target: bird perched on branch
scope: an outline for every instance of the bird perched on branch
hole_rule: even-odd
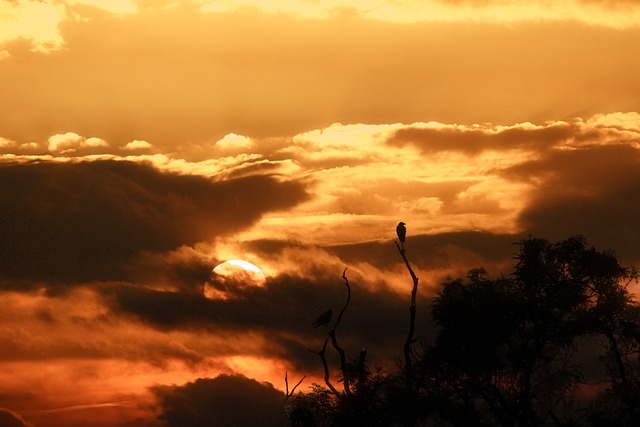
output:
[[[313,324],[314,329],[315,328],[328,325],[331,320],[333,311],[330,309],[318,316],[318,317]]]
[[[402,245],[403,250],[404,248],[404,244],[406,236],[406,230],[405,223],[400,221],[396,228],[396,232],[400,241]]]

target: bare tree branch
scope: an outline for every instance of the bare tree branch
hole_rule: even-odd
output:
[[[304,375],[300,381],[295,385],[291,391],[289,391],[288,376],[288,372],[285,372],[285,400],[287,399],[295,393],[295,391],[299,385],[303,382],[306,377],[306,375]]]
[[[346,352],[342,349],[338,343],[335,331],[350,303],[351,295],[351,289],[346,274],[346,267],[342,275],[347,291],[347,298],[344,306],[340,312],[337,319],[331,328],[323,344],[322,350],[313,353],[320,355],[324,370],[324,377],[325,383],[332,393],[339,397],[340,393],[331,382],[330,377],[330,372],[326,356],[326,350],[329,338],[331,338],[331,341],[334,348],[338,353],[340,358],[340,368],[343,375],[343,381],[344,393],[351,398],[352,394],[350,386],[350,380],[347,367],[346,358]]]
[[[346,276],[346,272],[347,268],[345,268],[342,275],[347,291],[347,298],[344,306],[340,312],[336,321],[329,332],[333,346],[338,353],[340,358],[340,366],[343,376],[343,387],[346,395],[350,397],[353,395],[350,386],[350,381],[346,359],[346,352],[339,345],[336,336],[335,331],[350,303],[351,293],[349,282]]]
[[[414,341],[416,308],[416,298],[419,279],[415,274],[406,256],[406,250],[399,245],[397,241],[394,242],[400,254],[404,261],[413,281],[413,286],[411,294],[410,317],[409,329],[407,337],[404,344],[405,372],[405,380],[407,391],[411,391],[413,387],[412,384],[413,377],[411,347]]]
[[[339,396],[341,394],[330,381],[330,372],[328,364],[325,353],[326,353],[326,349],[328,344],[328,337],[326,337],[322,349],[318,352],[313,352],[320,357],[323,365],[324,373],[324,379],[325,383],[334,395]]]

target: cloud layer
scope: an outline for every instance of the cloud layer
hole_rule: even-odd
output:
[[[268,177],[252,177],[216,183],[203,177],[164,173],[148,165],[121,161],[96,161],[96,162],[9,164],[0,165],[3,184],[1,191],[0,230],[3,236],[1,277],[4,283],[16,283],[24,280],[60,282],[81,282],[91,280],[123,280],[126,266],[144,252],[161,252],[239,232],[259,219],[261,215],[270,210],[288,208],[306,198],[302,184],[280,182]]]
[[[281,405],[285,395],[270,384],[263,384],[240,375],[233,376],[222,375],[212,379],[200,379],[182,386],[167,386],[157,387],[153,390],[160,398],[163,411],[159,418],[165,421],[167,426],[208,426],[233,427],[268,426],[279,427],[287,423]]]
[[[119,16],[100,9],[83,9],[86,19],[73,19],[61,26],[65,49],[49,55],[27,53],[28,60],[10,56],[0,63],[0,79],[13,82],[0,102],[3,136],[20,144],[44,144],[51,135],[71,133],[102,139],[118,147],[139,139],[164,149],[188,141],[199,144],[219,140],[232,133],[254,137],[289,135],[337,123],[409,123],[429,119],[447,123],[509,123],[566,119],[575,116],[589,116],[604,111],[638,111],[636,74],[640,29],[632,27],[622,31],[604,27],[542,20],[509,27],[481,20],[474,22],[403,24],[363,19],[298,20],[286,14],[205,13],[188,6],[171,9],[140,9],[139,13]]]

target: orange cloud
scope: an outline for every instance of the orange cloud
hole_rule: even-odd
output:
[[[149,142],[142,140],[135,140],[128,143],[125,146],[121,147],[125,150],[146,150],[152,147],[152,146]]]
[[[1,22],[0,43],[21,38],[27,42],[31,51],[51,53],[65,47],[65,35],[59,30],[62,25],[75,21],[87,21],[106,13],[118,18],[125,18],[150,11],[190,9],[202,14],[221,14],[232,15],[239,12],[249,14],[286,15],[302,20],[340,20],[357,19],[399,23],[481,22],[498,23],[518,23],[524,21],[576,21],[587,24],[623,28],[633,27],[637,24],[639,11],[634,2],[629,0],[613,1],[569,1],[551,5],[543,2],[520,1],[504,2],[485,1],[481,2],[432,0],[428,1],[405,1],[400,3],[367,1],[327,1],[317,4],[301,1],[256,2],[251,0],[220,1],[200,0],[185,0],[173,2],[165,0],[132,1],[128,0],[108,1],[86,0],[68,0],[57,2],[25,0],[4,1],[0,6],[3,18]],[[1,57],[15,55],[14,49],[8,48]]]
[[[85,138],[73,132],[68,132],[64,134],[57,134],[48,138],[48,147],[49,151],[54,152],[67,153],[76,151],[79,149],[90,147],[107,147],[108,145],[106,141],[95,137]]]
[[[225,151],[232,150],[250,151],[255,145],[250,138],[232,133],[230,133],[220,140],[216,142],[216,145]]]
[[[0,64],[0,79],[13,82],[0,102],[3,119],[2,137],[21,143],[32,142],[43,144],[51,136],[72,130],[80,135],[93,135],[119,147],[135,139],[150,141],[164,153],[188,142],[200,146],[233,133],[257,140],[269,136],[288,136],[335,123],[408,123],[432,120],[447,123],[510,123],[564,119],[611,111],[636,110],[633,94],[639,90],[634,73],[634,47],[640,45],[640,32],[635,27],[622,30],[565,23],[520,23],[515,27],[463,22],[420,25],[358,19],[298,20],[288,16],[245,13],[203,14],[186,6],[170,10],[148,9],[119,18],[95,9],[89,20],[70,20],[61,29],[67,48],[52,55],[33,55],[27,62],[10,56]]]
[[[1,49],[5,42],[18,39],[27,40],[30,50],[37,52],[47,52],[61,49],[64,44],[64,40],[57,27],[66,17],[66,12],[63,4],[30,0],[17,0],[15,1],[5,1],[0,4],[0,52],[6,52],[5,59],[11,55],[11,51]]]

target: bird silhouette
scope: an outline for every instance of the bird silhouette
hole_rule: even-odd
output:
[[[330,309],[318,316],[318,318],[314,321],[313,326],[315,328],[328,325],[331,320],[333,311]]]
[[[399,222],[396,228],[396,232],[400,241],[402,243],[402,247],[404,250],[404,244],[406,236],[406,230],[405,223],[403,222]]]

